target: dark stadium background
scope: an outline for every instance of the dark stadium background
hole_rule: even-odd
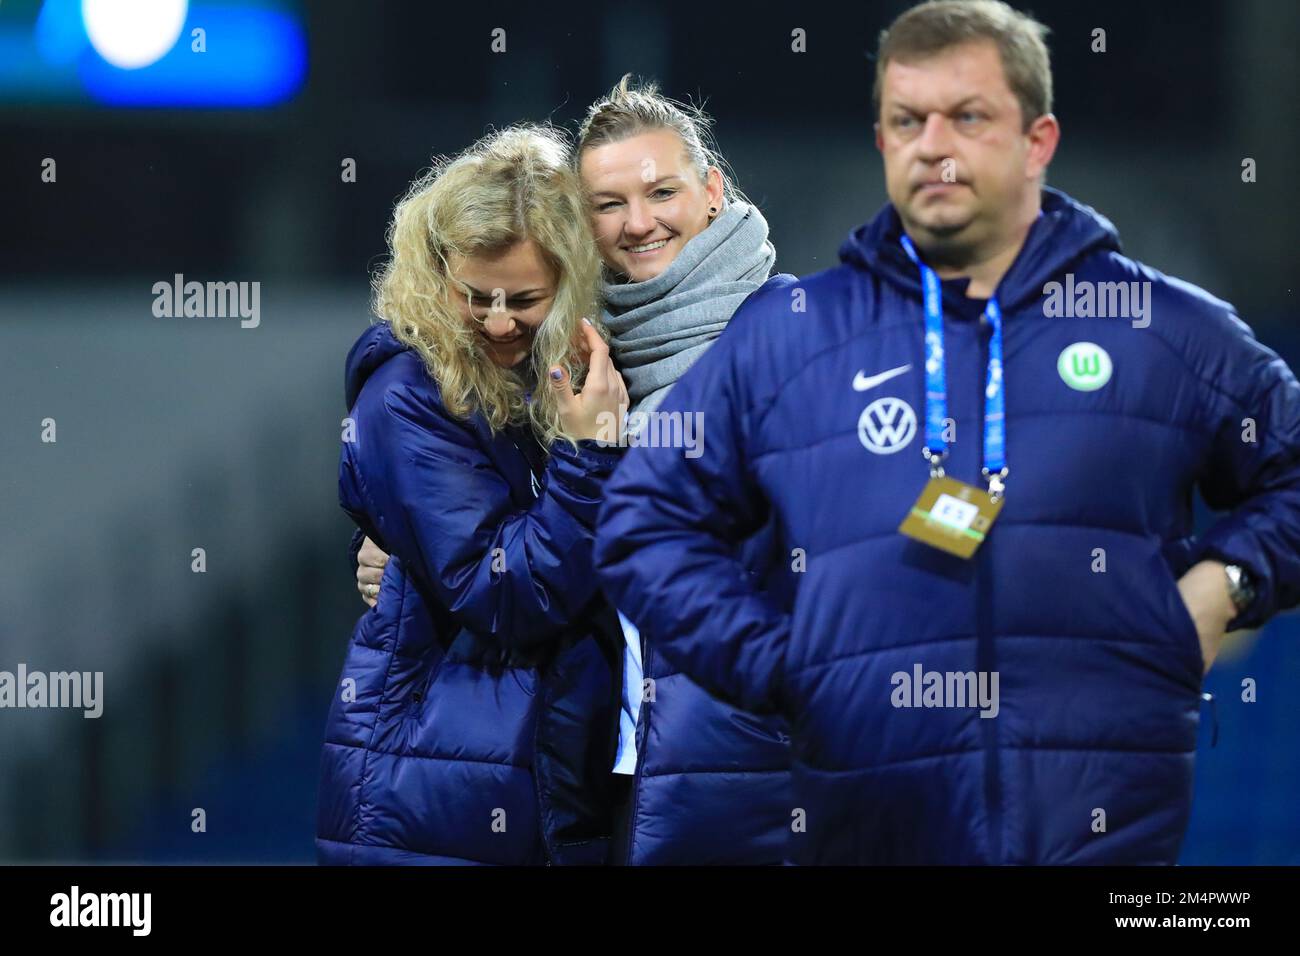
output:
[[[569,125],[626,70],[656,78],[670,95],[704,102],[741,186],[769,218],[781,270],[803,274],[833,265],[841,238],[885,201],[868,100],[875,35],[906,3],[475,4],[246,2],[243,6],[278,10],[297,20],[307,41],[306,81],[283,103],[255,108],[114,106],[17,68],[41,3],[0,6],[0,430],[5,573],[0,575],[0,669],[104,670],[105,716],[91,721],[69,711],[0,711],[0,861],[313,861],[315,776],[324,716],[359,603],[344,552],[351,527],[337,507],[335,484],[344,352],[367,320],[367,275],[380,258],[390,205],[433,154],[458,150],[493,126],[549,118]],[[1294,368],[1300,360],[1295,291],[1300,134],[1296,103],[1300,6],[1287,0],[1153,2],[1021,3],[1051,26],[1057,111],[1065,134],[1049,180],[1113,219],[1130,254],[1225,297]],[[1193,816],[1182,857],[1185,863],[1300,863],[1300,617],[1288,615],[1228,646],[1205,686],[1217,696],[1218,746],[1205,708]],[[261,282],[261,326],[242,330],[237,319],[155,319],[151,286],[179,272],[188,279]],[[1240,702],[1242,678],[1258,681],[1258,702]],[[790,52],[790,31],[806,29],[808,53]],[[507,52],[490,53],[491,30],[506,29]],[[57,443],[40,442],[41,421],[57,420]],[[1107,53],[1090,52],[1093,28],[1106,29]],[[1241,182],[1243,158],[1256,159],[1258,182]],[[342,159],[356,159],[357,182],[341,183]],[[207,572],[190,572],[194,547],[206,549]],[[206,810],[207,832],[190,832],[193,808]],[[45,157],[57,159],[57,182],[40,181]]]

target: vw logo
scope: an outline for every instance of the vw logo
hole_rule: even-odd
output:
[[[874,401],[865,408],[858,421],[858,436],[862,444],[870,451],[876,454],[892,454],[904,448],[912,441],[917,429],[917,421],[914,411],[908,403],[896,397],[884,397]]]

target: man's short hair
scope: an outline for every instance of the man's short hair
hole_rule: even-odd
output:
[[[1008,86],[1019,100],[1024,130],[1039,117],[1052,111],[1052,82],[1049,53],[1045,40],[1049,29],[1027,14],[1015,10],[1000,0],[929,0],[902,13],[880,34],[872,98],[875,115],[879,120],[884,72],[889,61],[912,62],[932,56],[957,45],[973,41],[990,40],[996,45]]]

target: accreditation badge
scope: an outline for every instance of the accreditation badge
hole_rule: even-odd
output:
[[[989,492],[947,476],[932,476],[898,529],[903,535],[962,558],[970,558],[985,539],[1004,502],[1004,496],[993,497]]]

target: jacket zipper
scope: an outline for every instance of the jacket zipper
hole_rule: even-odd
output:
[[[1003,804],[997,719],[976,719],[980,726],[984,751],[984,790],[989,822],[989,863],[1000,866],[1003,861]],[[990,579],[990,547],[997,547],[992,533],[975,554],[977,673],[991,674],[998,666],[992,625],[993,597]],[[979,318],[981,369],[988,366],[988,339],[991,333],[985,317]],[[983,400],[976,403],[979,413],[979,421],[983,422]],[[983,461],[983,444],[981,440],[980,457]],[[982,399],[983,379],[979,379]]]
[[[537,709],[533,745],[533,761],[532,774],[535,796],[537,801],[539,838],[542,845],[545,866],[553,866],[553,853],[546,827],[546,804],[543,799],[538,763],[543,754],[540,744],[543,719],[548,703],[549,688],[543,676],[542,669],[537,668],[539,701],[535,698],[534,705]],[[530,488],[534,499],[540,498],[540,488],[533,460],[513,436],[507,436],[524,462],[529,474]],[[526,398],[531,402],[531,392]]]
[[[988,811],[990,863],[996,865],[1003,863],[1002,832],[1003,820],[997,720],[977,720],[980,725],[984,750],[984,793]],[[992,597],[988,579],[988,549],[991,542],[987,540],[976,554],[977,673],[991,674],[997,666],[991,623],[992,613]]]
[[[550,690],[548,682],[544,680],[539,667],[538,672],[538,693],[534,700],[534,705],[537,709],[533,741],[532,776],[538,811],[538,831],[543,850],[544,862],[545,866],[553,866],[552,856],[553,852],[546,826],[546,804],[543,799],[542,789],[538,764],[543,754],[541,745],[542,731]]]
[[[633,775],[631,796],[627,822],[627,843],[626,854],[623,864],[630,867],[635,843],[636,824],[639,806],[640,787],[643,770],[645,750],[645,743],[648,739],[651,708],[651,701],[643,698],[640,702],[634,735],[634,744],[637,754]],[[642,691],[644,690],[646,677],[650,670],[651,655],[643,635],[640,639],[641,647],[641,657]]]

